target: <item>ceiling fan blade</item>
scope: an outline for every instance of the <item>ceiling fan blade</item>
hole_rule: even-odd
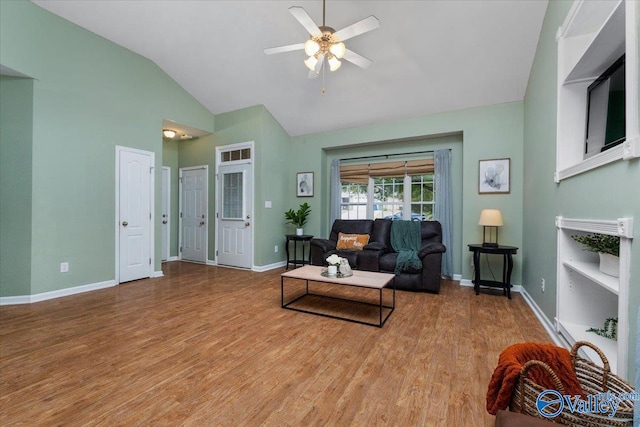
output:
[[[270,48],[264,49],[264,53],[267,54],[272,54],[285,52],[299,50],[303,50],[304,48],[304,43],[298,43],[300,44],[295,44],[289,45]]]
[[[302,25],[311,35],[316,35],[322,33],[318,27],[304,9],[304,8],[296,6],[288,8],[291,13]]]
[[[335,34],[342,42],[348,39],[378,28],[380,26],[379,21],[375,16],[372,15],[368,17],[336,32]]]
[[[347,60],[356,65],[364,69],[368,68],[372,65],[373,61],[354,52],[348,49],[346,49],[343,59]]]

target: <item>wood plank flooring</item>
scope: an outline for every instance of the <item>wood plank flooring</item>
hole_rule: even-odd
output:
[[[512,301],[491,290],[476,297],[472,288],[459,286],[457,282],[444,281],[440,295],[397,291],[397,308],[382,329],[288,310],[280,308],[280,269],[262,273],[177,262],[163,264],[164,278],[135,281],[111,288],[29,305],[0,306],[0,426],[69,425],[314,426],[491,426],[494,418],[485,411],[485,392],[500,351],[510,344],[527,341],[552,342],[519,294],[514,294]]]

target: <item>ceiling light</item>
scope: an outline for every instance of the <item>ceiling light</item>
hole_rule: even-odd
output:
[[[346,49],[344,43],[340,42],[336,43],[335,43],[330,46],[329,50],[336,58],[341,59],[345,55]]]
[[[168,129],[164,129],[163,132],[163,136],[166,138],[171,139],[175,137],[176,133],[176,131]]]
[[[304,47],[305,52],[308,56],[312,56],[317,53],[320,49],[320,45],[315,41],[312,39],[310,39],[305,42]]]
[[[315,70],[315,67],[318,61],[318,59],[313,56],[311,56],[306,60],[305,59],[304,63],[311,71]]]
[[[328,63],[330,67],[330,71],[335,71],[340,68],[341,64],[341,60],[340,62],[335,56],[330,56],[328,60]]]

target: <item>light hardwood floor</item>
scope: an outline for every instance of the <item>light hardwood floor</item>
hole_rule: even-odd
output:
[[[297,426],[323,425],[332,426],[490,426],[494,419],[485,411],[485,392],[500,351],[510,344],[526,341],[551,342],[549,337],[518,293],[510,300],[493,291],[476,296],[471,288],[446,280],[439,295],[397,291],[397,308],[382,329],[281,309],[280,304],[280,269],[262,273],[176,262],[163,264],[164,278],[137,281],[102,290],[29,305],[0,307],[0,425],[94,425]]]

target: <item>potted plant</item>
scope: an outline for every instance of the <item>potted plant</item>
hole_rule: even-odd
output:
[[[598,253],[600,260],[599,268],[601,272],[615,277],[619,277],[619,244],[620,240],[618,236],[605,235],[595,233],[597,234],[579,235],[575,235],[571,238],[585,246],[582,250]]]
[[[307,222],[308,217],[311,211],[310,205],[306,202],[300,205],[297,211],[290,209],[285,212],[285,218],[288,223],[292,224],[297,227],[296,232],[297,235],[302,235],[304,226]]]

